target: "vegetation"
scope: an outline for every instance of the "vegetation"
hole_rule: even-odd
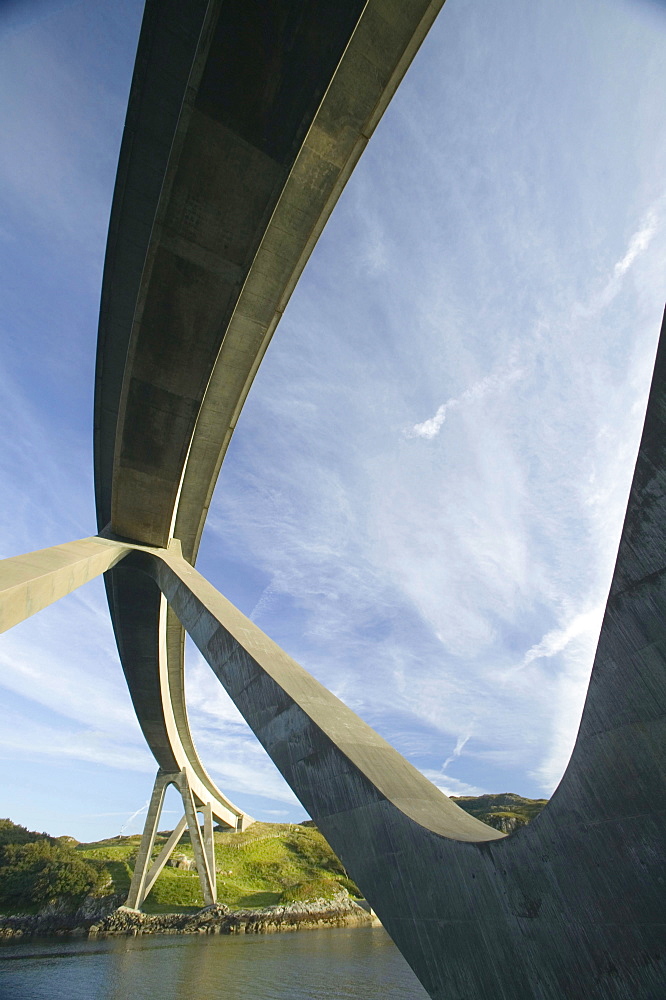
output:
[[[451,796],[452,800],[460,807],[483,822],[505,832],[512,832],[519,827],[527,824],[539,814],[547,803],[548,799],[540,799],[536,800],[524,798],[514,793],[500,793],[498,794],[488,794],[474,797],[468,796]]]
[[[59,900],[67,904],[75,905],[87,895],[98,891],[110,881],[103,865],[92,863],[77,853],[75,846],[65,838],[56,839],[32,831],[3,819],[0,823],[0,906],[6,910],[27,909],[37,909]]]
[[[284,890],[280,898],[280,903],[286,904],[296,902],[308,903],[318,899],[330,900],[336,896],[340,889],[340,882],[330,878],[321,878],[298,884]]]
[[[256,823],[242,833],[216,830],[215,835],[218,900],[234,909],[262,907],[282,903],[333,897],[342,886],[354,896],[362,895],[311,820],[301,824]],[[56,899],[75,907],[86,894],[127,893],[141,837],[117,837],[85,845],[67,837],[55,838],[0,819],[0,910],[6,912],[33,912]],[[476,797],[454,797],[454,801],[469,813],[507,833],[533,819],[544,806],[547,800],[531,800],[509,793]],[[143,908],[147,913],[173,913],[193,911],[204,905],[197,872],[167,866],[160,875]],[[177,850],[188,859],[194,858],[188,835],[184,835]],[[154,854],[160,851],[171,831],[164,831],[157,835]]]
[[[39,840],[45,840],[50,843],[56,843],[56,839],[51,837],[45,833],[39,833],[32,831],[21,825],[13,823],[10,819],[0,819],[0,851],[4,845],[17,845],[29,843]]]
[[[217,830],[215,836],[218,901],[234,908],[256,908],[281,903],[285,892],[295,892],[294,898],[305,900],[309,891],[306,886],[332,883],[334,888],[327,888],[327,896],[342,886],[356,896],[361,894],[319,831],[313,826],[257,822],[242,833]],[[186,912],[200,907],[204,904],[197,872],[168,867],[162,872],[143,908],[147,913]],[[92,844],[79,844],[77,850],[84,858],[105,865],[113,881],[114,891],[127,893],[140,836],[111,839]],[[194,857],[187,832],[179,844],[178,851],[189,859]],[[157,835],[154,854],[158,853],[170,833],[166,831]]]

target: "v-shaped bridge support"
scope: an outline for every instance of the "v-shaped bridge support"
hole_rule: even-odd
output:
[[[189,833],[204,899],[204,905],[210,905],[216,902],[216,886],[212,807],[210,802],[205,804],[192,791],[186,769],[180,772],[168,773],[160,769],[155,781],[128,896],[126,906],[135,909],[140,909],[186,829]],[[181,794],[185,813],[154,861],[152,856],[166,792],[169,785],[174,785]],[[203,835],[198,821],[197,812],[202,812],[204,817]]]

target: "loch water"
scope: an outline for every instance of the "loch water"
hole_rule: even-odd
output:
[[[36,940],[0,946],[0,1000],[128,1000],[271,1000],[428,1000],[426,993],[382,927],[353,927],[258,935],[222,936],[193,935],[102,939],[97,941],[58,939]]]

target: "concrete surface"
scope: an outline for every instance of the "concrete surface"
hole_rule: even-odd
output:
[[[432,997],[438,1000],[532,1000],[661,1000],[666,994],[664,947],[666,940],[666,437],[666,333],[664,329],[621,542],[580,729],[571,761],[550,803],[531,824],[506,837],[465,814],[209,585],[177,552],[133,552],[127,560],[153,577],[264,747],[331,844]]]
[[[90,537],[0,561],[0,632],[5,631],[123,561],[133,549],[132,545],[98,537]],[[148,696],[140,688],[138,696],[153,699],[147,706],[147,711],[162,724],[168,737],[167,757],[172,766],[162,771],[187,776],[187,784],[197,803],[210,808],[220,823],[233,829],[244,829],[253,822],[252,818],[234,805],[218,790],[201,765],[198,770],[192,769],[188,753],[181,739],[181,729],[174,711],[174,699],[168,673],[166,656],[162,655],[159,662],[157,691],[149,688]],[[167,603],[158,593],[159,613],[163,617]],[[174,542],[171,550],[180,554],[180,547]],[[137,608],[137,621],[141,618],[142,608]],[[131,576],[140,576],[130,570]],[[156,589],[152,584],[150,595]]]
[[[251,382],[296,281],[346,181],[440,7],[443,0],[302,0],[297,5],[287,0],[148,0],[142,25],[113,202],[102,292],[95,393],[95,475],[98,530],[108,537],[164,547],[175,534],[188,561],[194,562],[219,468]],[[124,672],[142,730],[160,767],[171,773],[186,764],[210,794],[222,798],[200,761],[188,726],[183,677],[183,630],[151,581],[120,567],[104,578]]]
[[[189,732],[183,684],[183,629],[185,625],[276,764],[346,865],[430,994],[438,1000],[523,1000],[661,1000],[666,994],[664,967],[665,803],[665,710],[666,348],[663,336],[619,553],[582,722],[571,762],[550,804],[534,822],[507,838],[465,814],[220,596],[193,568],[214,482],[252,379],[305,262],[354,164],[441,4],[415,0],[305,0],[297,5],[284,0],[148,0],[139,46],[111,219],[100,323],[95,412],[96,495],[101,536],[0,564],[0,621],[7,627],[103,571],[121,658],[141,727],[164,774],[187,773],[193,795],[229,826],[247,821],[206,775]]]

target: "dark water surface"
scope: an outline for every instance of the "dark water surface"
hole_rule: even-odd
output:
[[[328,929],[264,935],[218,936],[193,935],[105,939],[98,941],[43,940],[0,946],[0,1000],[177,1000],[327,1000],[427,1000],[427,995],[382,927]]]

